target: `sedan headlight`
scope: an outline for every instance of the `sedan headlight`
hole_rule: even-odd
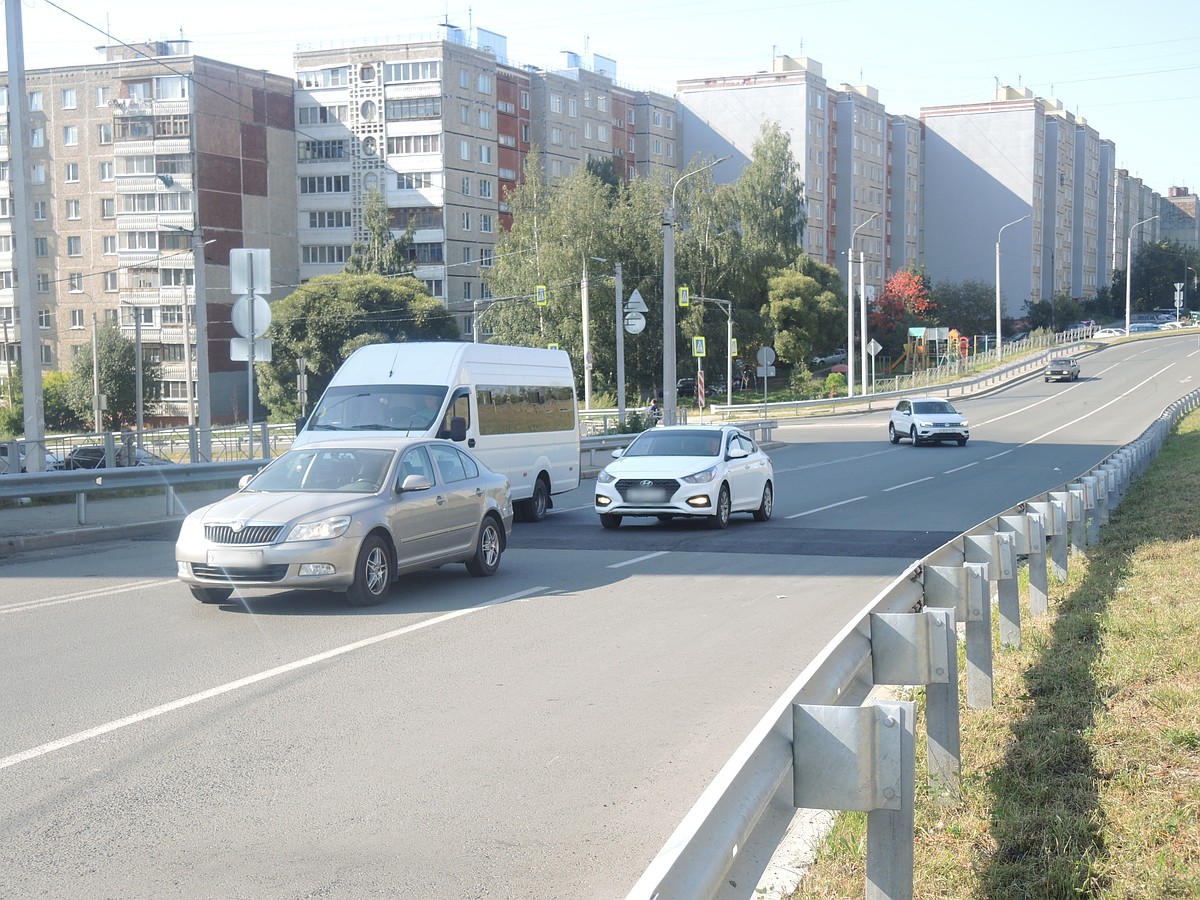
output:
[[[613,483],[616,479],[613,475],[609,473],[607,469],[603,469],[597,476],[597,482],[605,484]]]
[[[682,477],[682,481],[693,484],[703,484],[710,483],[717,475],[717,467],[713,466],[694,474]]]
[[[351,516],[337,516],[315,522],[301,523],[293,527],[286,540],[291,541],[326,540],[338,537],[345,533],[351,522]]]

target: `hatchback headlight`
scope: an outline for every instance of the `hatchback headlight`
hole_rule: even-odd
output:
[[[599,483],[608,484],[613,482],[617,479],[613,475],[609,473],[607,469],[602,469],[597,476],[597,482]]]
[[[338,537],[345,533],[351,522],[351,516],[337,516],[315,522],[301,523],[293,527],[286,540],[291,541],[326,540]]]
[[[706,469],[688,476],[684,476],[681,480],[688,483],[695,484],[704,484],[712,482],[717,474],[717,467],[713,466]]]

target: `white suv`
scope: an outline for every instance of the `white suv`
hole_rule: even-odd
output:
[[[909,438],[914,446],[924,443],[937,443],[954,439],[961,447],[967,443],[970,434],[967,420],[959,413],[949,401],[940,398],[919,397],[900,400],[891,414],[888,429],[889,439],[894,445],[904,438]]]

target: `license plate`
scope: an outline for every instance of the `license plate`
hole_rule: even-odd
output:
[[[652,503],[661,502],[665,499],[663,491],[656,489],[643,489],[635,488],[629,490],[628,495],[629,502],[646,503]]]
[[[207,561],[210,566],[229,568],[258,568],[262,566],[262,551],[245,549],[210,549],[207,554]]]

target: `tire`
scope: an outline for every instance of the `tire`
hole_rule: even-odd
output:
[[[960,437],[956,439],[958,446],[962,447],[966,445],[968,440],[966,437]]]
[[[719,491],[715,513],[708,518],[707,524],[710,529],[725,529],[729,524],[731,512],[731,499],[728,485],[723,483]]]
[[[600,514],[600,522],[605,529],[615,529],[620,526],[622,517],[620,515],[610,514]]]
[[[912,426],[910,430],[910,435],[911,442],[914,447],[919,446],[921,442],[918,436],[917,431],[915,426]]]
[[[901,439],[895,428],[894,423],[889,422],[888,431],[889,441],[893,444],[898,444]]]
[[[348,601],[355,606],[370,606],[377,605],[385,599],[391,585],[392,567],[392,558],[386,542],[377,535],[369,535],[363,543],[355,565],[354,580],[346,592]]]
[[[756,521],[765,522],[771,518],[773,511],[773,487],[769,480],[765,486],[760,507],[753,512],[753,516]]]
[[[531,523],[540,521],[544,519],[550,506],[549,491],[548,485],[545,479],[539,478],[535,481],[532,497],[514,503],[514,510],[517,521]]]
[[[484,518],[477,537],[475,554],[466,563],[466,568],[471,575],[477,577],[487,577],[495,574],[499,567],[504,547],[504,537],[502,528],[494,516],[489,515]]]
[[[190,585],[189,587],[192,594],[196,599],[203,603],[220,603],[225,601],[232,595],[232,588],[213,588]]]

